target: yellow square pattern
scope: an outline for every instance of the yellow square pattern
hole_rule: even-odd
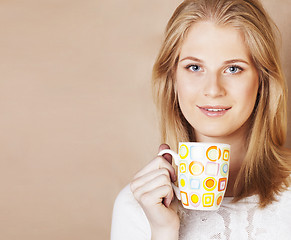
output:
[[[229,150],[228,149],[224,149],[223,154],[223,160],[228,161],[229,159]]]
[[[212,207],[214,203],[214,193],[206,193],[208,194],[203,194],[202,202],[204,207]]]
[[[189,206],[188,196],[186,192],[180,191],[181,196],[181,200],[182,202],[185,206]]]
[[[180,173],[186,173],[186,168],[187,170],[186,163],[180,163],[179,169]]]

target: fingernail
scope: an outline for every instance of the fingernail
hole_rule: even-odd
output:
[[[170,206],[171,201],[172,200],[168,199],[166,200],[166,204],[165,204],[167,208]]]
[[[177,181],[177,176],[178,175],[174,174],[174,182]]]

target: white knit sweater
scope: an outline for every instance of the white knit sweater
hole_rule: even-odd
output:
[[[275,202],[263,209],[258,209],[258,197],[254,196],[246,198],[237,203],[231,203],[232,198],[228,197],[224,198],[221,206],[218,211],[198,211],[185,209],[179,205],[179,213],[181,221],[179,239],[184,240],[208,240],[212,239],[227,240],[280,240],[291,240],[291,188],[277,197],[278,201]],[[128,185],[121,191],[116,199],[114,206],[111,230],[111,240],[140,240],[151,239],[151,230],[147,219],[142,209],[138,203],[134,198]]]

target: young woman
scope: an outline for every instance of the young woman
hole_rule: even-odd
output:
[[[185,0],[176,10],[168,23],[164,40],[153,70],[153,89],[160,116],[162,141],[169,144],[162,144],[159,149],[171,148],[177,151],[177,143],[183,141],[212,142],[227,143],[231,145],[231,154],[230,175],[226,195],[219,211],[196,211],[184,209],[174,196],[171,182],[175,182],[177,178],[169,156],[157,157],[135,175],[131,183],[119,195],[115,203],[113,214],[111,239],[265,239],[291,239],[291,196],[290,179],[291,161],[290,152],[283,147],[286,136],[286,87],[282,72],[275,38],[276,34],[274,24],[257,0]]]

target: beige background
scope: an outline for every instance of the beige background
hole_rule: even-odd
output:
[[[151,98],[150,86],[151,68],[157,53],[166,22],[180,1],[174,0],[106,0],[82,0],[0,0],[0,6],[0,187],[0,239],[11,240],[54,240],[108,239],[109,235],[113,202],[118,193],[129,181],[137,170],[151,160],[156,153],[159,142],[159,137],[154,108]],[[289,40],[291,36],[290,21],[291,0],[264,0],[264,4],[269,10],[282,31],[283,39],[283,52],[282,57],[287,78],[291,78],[291,45]],[[289,134],[287,146],[291,147],[291,134]]]

